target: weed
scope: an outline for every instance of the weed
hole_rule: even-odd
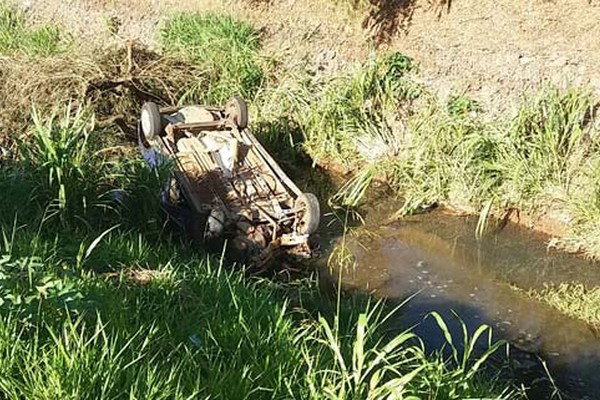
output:
[[[27,320],[32,318],[39,312],[42,304],[47,313],[60,314],[65,310],[77,308],[77,302],[83,297],[82,296],[72,278],[68,274],[62,275],[58,270],[56,274],[49,273],[45,269],[43,260],[34,257],[13,259],[5,254],[0,260],[0,307],[5,307],[13,311],[13,316]]]
[[[485,381],[479,379],[481,370],[490,357],[507,345],[503,342],[492,342],[490,327],[482,326],[471,336],[467,335],[466,326],[462,323],[464,337],[461,346],[455,345],[454,340],[446,324],[438,314],[432,314],[452,351],[452,357],[448,360],[438,353],[428,357],[419,338],[409,331],[398,333],[387,339],[381,335],[385,323],[393,314],[384,314],[381,304],[367,306],[367,311],[360,314],[352,327],[355,331],[351,336],[343,335],[336,325],[332,326],[326,319],[320,318],[316,326],[310,326],[303,352],[308,368],[307,378],[310,390],[310,398],[321,399],[362,399],[413,398],[458,398],[488,396],[504,383],[498,377]],[[497,399],[519,398],[523,395],[516,389],[507,388],[491,396]],[[483,351],[476,353],[476,346],[483,347]],[[481,346],[481,338],[487,338],[486,343]]]
[[[447,105],[448,113],[454,116],[464,116],[481,111],[481,106],[476,101],[464,96],[452,96],[448,101]]]
[[[571,184],[571,190],[572,194],[567,209],[572,218],[570,231],[561,241],[562,246],[570,250],[575,251],[584,252],[587,257],[594,259],[598,259],[600,252],[600,235],[596,234],[600,231],[600,183],[597,178],[600,171],[600,159],[596,153],[589,156],[581,165],[578,172],[578,176]]]
[[[378,324],[374,321],[377,317],[377,307],[367,313],[359,314],[351,343],[346,343],[346,338],[341,337],[339,331],[332,328],[327,320],[320,318],[316,327],[311,327],[303,352],[308,366],[308,377],[311,399],[372,399],[405,398],[410,392],[410,383],[426,367],[415,362],[422,354],[422,348],[409,343],[417,338],[411,332],[400,333],[387,343],[377,339]],[[323,363],[329,364],[330,368],[324,368]],[[321,352],[315,352],[313,348],[322,349]]]
[[[366,168],[343,185],[338,191],[330,200],[330,205],[334,207],[337,206],[341,206],[346,208],[355,209],[360,205],[366,194],[377,172],[376,166],[366,167]]]
[[[89,209],[97,206],[100,182],[103,177],[104,163],[90,144],[90,133],[93,129],[93,121],[80,109],[73,111],[67,106],[59,120],[56,116],[50,117],[45,123],[34,110],[33,116],[34,126],[32,144],[22,141],[21,150],[27,168],[32,174],[32,179],[37,182],[34,197],[42,210],[47,213],[45,220],[57,216],[64,222],[65,218],[84,218]]]
[[[8,4],[3,1],[0,4],[0,55],[24,55],[32,58],[47,57],[61,52],[64,48],[63,38],[57,26],[48,25],[31,28],[27,27],[24,16],[16,7]]]
[[[474,113],[473,103],[462,98],[455,98],[448,105],[447,110],[441,110],[434,103],[429,110],[416,113],[411,119],[409,127],[412,133],[408,143],[392,162],[393,172],[389,173],[394,187],[408,199],[402,212],[411,212],[423,206],[439,203],[464,211],[485,215],[484,221],[496,209],[511,208],[534,210],[545,202],[570,199],[571,205],[583,201],[590,203],[594,195],[590,191],[589,180],[593,173],[595,141],[593,101],[586,92],[573,89],[565,92],[549,89],[543,93],[538,101],[526,103],[513,120],[484,122]],[[590,217],[578,213],[582,219],[590,221]]]
[[[501,182],[495,166],[498,143],[495,137],[486,133],[487,127],[478,121],[460,118],[458,119],[441,112],[435,107],[413,120],[411,141],[405,148],[405,152],[392,161],[392,186],[404,194],[407,200],[403,212],[408,213],[421,207],[437,203],[451,202],[459,208],[468,209],[473,203],[487,198]]]

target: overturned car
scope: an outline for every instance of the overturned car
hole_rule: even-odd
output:
[[[188,226],[193,226],[192,233],[196,239],[209,247],[226,243],[230,255],[243,262],[255,266],[263,266],[276,255],[284,253],[302,257],[312,257],[315,253],[311,238],[319,226],[320,210],[318,199],[312,193],[303,193],[285,173],[249,130],[247,104],[239,97],[233,97],[225,107],[194,106],[159,108],[155,103],[149,102],[143,105],[138,126],[138,137],[141,151],[149,164],[154,165],[167,159],[173,164],[173,176],[163,194],[163,204],[170,215],[177,214],[176,208],[183,206],[188,210],[183,222]]]

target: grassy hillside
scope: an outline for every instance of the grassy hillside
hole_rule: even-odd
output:
[[[504,344],[491,342],[488,327],[480,328],[466,345],[448,358],[439,353],[428,353],[411,331],[388,330],[390,308],[351,296],[328,298],[310,277],[290,284],[245,276],[243,269],[204,253],[167,221],[158,203],[167,170],[149,170],[136,153],[131,135],[141,101],[152,99],[163,102],[220,101],[233,93],[243,93],[254,103],[258,132],[282,154],[303,158],[303,152],[341,157],[358,157],[352,136],[343,136],[333,123],[338,121],[349,133],[353,127],[378,120],[398,96],[412,99],[414,88],[403,76],[410,68],[409,61],[396,55],[370,62],[362,74],[319,82],[303,75],[292,81],[261,55],[259,35],[248,24],[220,15],[179,15],[168,21],[159,34],[165,49],[159,54],[135,46],[84,53],[71,45],[61,45],[69,37],[56,27],[29,28],[16,10],[2,6],[1,41],[2,144],[5,150],[0,161],[0,340],[0,392],[3,398],[60,399],[134,398],[289,399],[515,398],[521,395],[486,360]],[[471,342],[490,340],[490,351],[474,356]],[[450,341],[444,322],[434,315],[442,333]],[[360,103],[372,100],[373,113],[364,110]],[[35,50],[41,39],[51,44]]]

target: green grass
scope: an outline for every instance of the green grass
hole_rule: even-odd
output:
[[[10,5],[4,1],[0,1],[0,55],[22,55],[33,58],[45,57],[60,53],[64,48],[65,44],[65,40],[58,27],[51,25],[45,25],[33,27],[27,26],[23,13],[14,6]]]
[[[277,84],[260,92],[257,101],[257,117],[263,121],[283,117],[300,128],[303,135],[303,146],[315,163],[326,164],[332,162],[348,167],[376,159],[380,156],[394,152],[398,132],[394,132],[392,127],[400,123],[397,112],[402,105],[406,105],[420,93],[420,87],[407,77],[416,68],[410,59],[398,53],[394,53],[381,57],[374,57],[363,64],[357,66],[348,73],[341,73],[331,77],[309,76],[303,71],[290,71],[280,78]]]
[[[355,176],[337,196],[339,202],[356,208],[374,178],[386,180],[395,192],[407,201],[399,214],[411,213],[433,205],[441,205],[482,216],[482,224],[490,216],[502,217],[507,210],[518,209],[534,216],[559,215],[566,221],[571,221],[569,234],[560,240],[562,247],[582,251],[592,258],[600,257],[598,212],[600,208],[597,179],[600,163],[598,153],[597,100],[587,88],[572,87],[567,89],[547,88],[531,98],[525,98],[515,114],[502,116],[492,120],[486,119],[478,103],[465,96],[452,96],[445,105],[412,80],[414,68],[410,60],[399,54],[389,54],[367,61],[354,72],[345,72],[328,80],[291,75],[280,87],[262,92],[257,113],[267,120],[270,114],[283,113],[300,128],[304,136],[303,147],[316,163],[340,165],[355,172]],[[275,108],[271,104],[284,105]]]
[[[212,14],[179,14],[169,19],[161,31],[160,39],[165,52],[173,52],[190,60],[204,70],[202,78],[195,87],[183,96],[181,102],[198,101],[208,103],[220,103],[226,101],[236,93],[250,99],[266,80],[259,56],[260,44],[260,37],[258,33],[251,25],[228,16]]]
[[[434,105],[426,114],[419,114],[411,119],[413,136],[409,149],[394,160],[393,186],[408,199],[405,211],[410,212],[424,205],[438,203],[464,211],[475,212],[486,210],[491,202],[496,213],[502,215],[502,210],[515,208],[534,214],[541,214],[549,210],[578,216],[580,222],[573,225],[572,235],[576,234],[580,237],[593,234],[596,215],[582,213],[582,209],[589,209],[596,201],[596,195],[590,188],[596,187],[593,171],[597,162],[597,143],[593,138],[599,133],[593,123],[595,117],[594,100],[585,90],[574,88],[566,91],[547,89],[536,99],[525,101],[515,117],[493,121],[484,121],[475,113],[456,113],[454,107],[445,112]],[[596,247],[581,243],[590,256],[594,256]]]

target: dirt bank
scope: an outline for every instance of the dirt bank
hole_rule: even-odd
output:
[[[57,22],[65,26],[79,42],[96,44],[133,39],[152,47],[156,45],[155,32],[164,17],[179,10],[226,11],[246,18],[262,30],[265,38],[265,52],[281,54],[287,63],[319,60],[326,54],[332,68],[366,57],[373,44],[371,37],[374,32],[389,40],[381,48],[399,50],[414,58],[421,66],[422,80],[444,99],[452,94],[466,93],[481,103],[486,111],[493,115],[510,108],[523,94],[537,89],[547,83],[562,84],[590,85],[600,92],[600,41],[597,36],[597,24],[600,19],[600,4],[586,0],[569,0],[558,2],[535,0],[520,1],[460,0],[449,2],[442,8],[432,7],[429,0],[402,2],[403,6],[391,7],[387,4],[375,7],[369,18],[366,12],[351,12],[333,2],[314,0],[275,0],[266,5],[262,2],[223,2],[210,0],[190,1],[143,1],[72,0],[67,2],[52,0],[19,0],[20,5],[28,11],[31,21]],[[371,31],[364,29],[365,24],[372,26]]]
[[[583,0],[569,0],[558,2],[535,0],[518,1],[468,0],[458,0],[452,2],[449,12],[443,12],[439,17],[427,7],[417,7],[406,35],[399,36],[392,41],[391,46],[402,51],[418,60],[421,64],[424,79],[434,87],[442,97],[446,94],[454,92],[467,92],[482,103],[488,111],[495,113],[508,107],[525,92],[532,91],[548,82],[559,85],[568,82],[578,85],[590,84],[600,92],[600,45],[597,28],[600,17],[600,3]]]

